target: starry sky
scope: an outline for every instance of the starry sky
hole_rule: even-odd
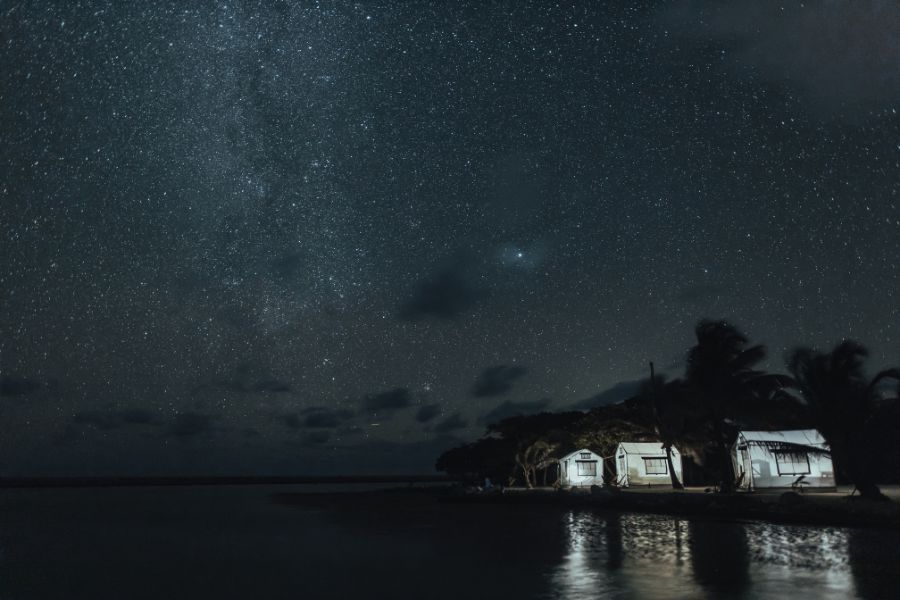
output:
[[[478,2],[5,2],[0,7],[0,475],[426,473],[440,450],[482,434],[487,421],[519,412],[581,408],[625,398],[652,360],[671,376],[679,375],[698,318],[727,318],[770,349],[769,369],[782,370],[784,354],[798,343],[826,348],[849,336],[870,347],[872,368],[900,361],[900,16],[893,1],[756,2]]]

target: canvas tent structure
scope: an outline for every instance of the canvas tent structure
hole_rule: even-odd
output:
[[[740,431],[733,448],[732,459],[739,489],[746,490],[801,487],[806,488],[835,488],[834,470],[829,447],[819,432],[813,429],[803,430],[773,431]]]
[[[574,487],[603,486],[603,460],[599,455],[587,449],[580,449],[559,459],[560,475],[559,482],[562,487]]]
[[[619,487],[656,486],[671,486],[671,476],[666,458],[666,450],[660,442],[623,442],[618,445],[615,456],[617,477],[616,482]],[[682,462],[681,455],[673,445],[671,452],[672,464],[679,481],[682,481]]]

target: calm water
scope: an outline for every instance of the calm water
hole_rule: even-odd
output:
[[[423,497],[384,503],[358,497],[326,505],[288,505],[271,502],[271,493],[291,491],[290,487],[244,487],[140,488],[0,491],[0,600],[72,598],[363,598],[766,598],[813,597],[818,600],[852,598],[896,598],[900,592],[900,535],[893,532],[678,519],[646,515],[623,515],[533,507],[464,506],[440,504]]]

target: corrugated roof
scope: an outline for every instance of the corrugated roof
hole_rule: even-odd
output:
[[[766,431],[743,431],[739,433],[739,438],[743,438],[746,442],[769,443],[780,443],[800,445],[827,448],[827,444],[824,439],[818,431],[814,429],[808,429],[806,430]]]
[[[664,456],[665,452],[661,442],[621,442],[618,449],[623,449],[627,454],[658,455]],[[677,452],[674,447],[672,451]]]

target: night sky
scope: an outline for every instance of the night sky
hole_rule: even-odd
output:
[[[625,398],[653,359],[670,377],[679,375],[698,318],[727,318],[770,349],[769,368],[782,371],[784,354],[798,343],[826,348],[848,336],[870,347],[872,369],[900,360],[900,13],[895,2],[510,2],[284,2],[248,3],[5,2],[0,7],[0,475],[357,473],[430,470],[439,451],[482,434],[487,421],[518,412],[583,407]]]

